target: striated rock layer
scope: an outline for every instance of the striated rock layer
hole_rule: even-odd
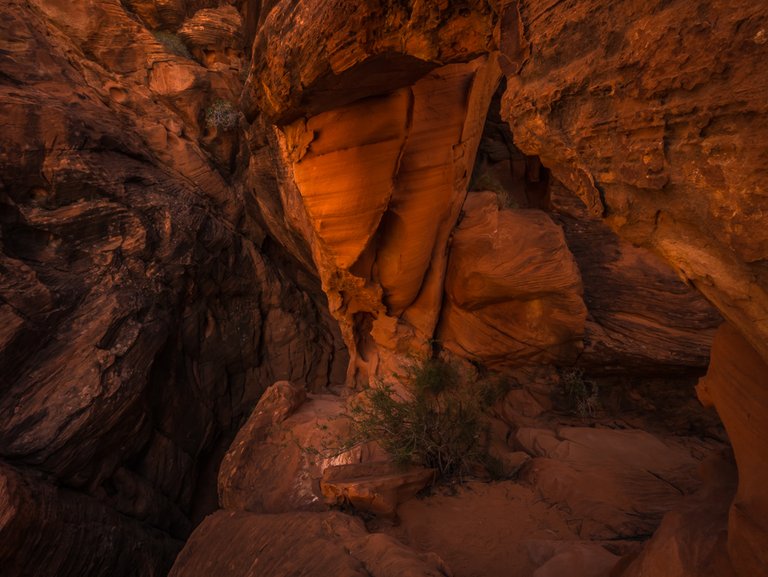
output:
[[[701,397],[717,407],[733,440],[741,480],[728,520],[727,551],[739,575],[756,575],[766,563],[764,365],[768,358],[766,142],[766,7],[746,0],[620,2],[319,0],[73,0],[7,0],[0,8],[0,442],[0,564],[14,575],[161,575],[197,520],[214,508],[219,459],[268,384],[288,378],[297,398],[331,384],[367,385],[434,344],[477,364],[504,369],[551,363],[622,372],[702,369],[719,316],[684,283],[699,289],[730,323],[720,330]],[[310,437],[319,420],[331,417],[320,393],[293,415],[293,402],[278,415],[251,415],[219,474],[222,505],[282,515],[219,512],[200,527],[173,572],[188,575],[235,555],[240,574],[260,571],[253,538],[269,540],[275,548],[263,562],[274,570],[296,548],[322,552],[327,574],[389,574],[405,567],[386,556],[405,557],[419,575],[444,573],[442,564],[365,535],[361,526],[342,517],[296,514],[286,479],[312,486],[323,473],[284,435],[294,428]],[[500,111],[512,130],[489,142],[482,127],[502,75],[507,83]],[[546,471],[547,450],[533,450],[550,493],[557,494],[559,470]],[[514,191],[478,179],[468,198],[467,186],[478,165]],[[272,487],[268,465],[287,462],[291,472]],[[285,539],[278,532],[309,525],[311,534]],[[663,536],[674,532],[674,516],[651,549],[664,550]],[[620,526],[631,516],[632,504],[620,502]],[[551,451],[568,450],[573,440],[555,439]],[[586,207],[575,211],[564,199],[575,194]]]
[[[768,202],[765,191],[768,118],[764,96],[768,73],[762,64],[768,54],[765,4],[748,1],[695,3],[654,1],[640,4],[587,0],[573,4],[521,1],[507,6],[511,23],[501,61],[509,82],[502,106],[518,145],[525,153],[538,155],[554,176],[579,195],[594,214],[601,215],[624,238],[656,250],[711,301],[740,330],[763,358],[768,358],[768,296],[765,263],[768,258],[768,233],[763,221]]]
[[[152,27],[178,25],[194,12],[158,10],[159,22],[141,17],[140,2],[13,2],[0,7],[1,52],[0,97],[3,130],[0,136],[0,383],[1,566],[4,575],[163,575],[200,514],[215,508],[215,472],[220,452],[265,388],[276,379],[289,378],[312,389],[343,380],[347,360],[337,331],[330,323],[316,280],[284,266],[285,252],[266,242],[258,224],[245,214],[241,189],[230,180],[231,158],[239,152],[237,131],[207,124],[205,108],[218,99],[231,102],[241,89],[237,56],[224,67],[215,55],[243,43],[225,31],[202,34],[217,17],[203,11],[190,21],[190,48],[204,44],[212,61],[202,63],[173,51],[182,51]],[[237,10],[228,6],[229,22],[235,28]]]

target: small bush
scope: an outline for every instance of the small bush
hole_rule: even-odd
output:
[[[206,123],[209,127],[227,130],[232,130],[238,125],[239,117],[239,112],[232,103],[222,99],[218,99],[211,104],[206,110]]]
[[[570,410],[581,417],[594,417],[600,408],[599,389],[597,383],[585,379],[581,369],[569,369],[561,372],[561,384],[569,406]]]
[[[483,172],[478,175],[473,175],[472,183],[470,185],[470,190],[481,191],[488,191],[495,192],[498,198],[499,208],[504,209],[512,209],[520,207],[512,194],[495,176],[488,172]]]
[[[351,408],[350,413],[352,437],[350,445],[377,440],[396,462],[403,464],[417,464],[436,469],[440,476],[448,477],[467,473],[473,465],[487,463],[486,438],[483,414],[502,394],[500,384],[483,381],[465,382],[456,367],[438,359],[426,359],[412,367],[405,378],[410,391],[404,396],[398,395],[390,385],[382,384],[366,392],[362,401]]]
[[[187,47],[179,36],[173,33],[166,31],[155,31],[153,34],[156,39],[170,52],[179,56],[191,59],[192,56]]]

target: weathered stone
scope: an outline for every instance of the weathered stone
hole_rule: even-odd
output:
[[[399,504],[413,497],[435,479],[436,470],[419,467],[406,467],[388,462],[369,462],[332,466],[325,469],[320,485],[326,503],[332,505],[350,504],[357,509],[383,515],[393,516]]]
[[[455,229],[445,287],[447,298],[438,338],[448,350],[493,367],[515,366],[552,362],[569,363],[574,361],[581,346],[586,310],[581,296],[582,288],[578,268],[565,243],[562,231],[544,212],[532,210],[500,210],[494,193],[471,193],[464,206],[464,217]]]
[[[345,0],[306,0],[298,3],[277,2],[264,21],[253,46],[254,59],[251,76],[244,92],[244,108],[250,117],[260,113],[281,124],[305,115],[309,116],[368,97],[411,85],[433,68],[455,62],[467,62],[492,50],[494,43],[494,26],[497,15],[494,3],[486,0],[472,0],[459,7],[443,0],[437,4],[420,0],[406,6],[391,0],[377,0],[362,3]]]
[[[169,52],[120,1],[22,2],[11,0],[0,7],[0,35],[3,39],[0,84],[0,228],[0,342],[0,459],[14,464],[27,480],[44,477],[41,502],[23,505],[26,530],[15,520],[8,527],[29,537],[29,545],[14,550],[8,575],[160,575],[168,565],[178,541],[186,538],[198,515],[210,511],[209,495],[215,500],[215,470],[221,449],[266,387],[277,379],[290,379],[309,388],[323,388],[341,364],[340,382],[347,367],[342,344],[328,317],[317,281],[277,265],[284,256],[279,247],[263,248],[264,232],[252,217],[245,219],[241,191],[223,175],[199,139],[198,113],[206,100],[226,96],[236,72],[214,72]],[[50,567],[44,567],[40,548],[54,545]],[[71,541],[64,527],[75,527]]]
[[[762,64],[768,54],[765,24],[766,6],[751,1],[695,3],[654,1],[649,3],[604,2],[595,0],[555,5],[529,0],[507,4],[502,21],[507,23],[507,44],[502,49],[508,84],[502,106],[503,115],[509,122],[517,146],[526,154],[539,156],[555,177],[580,196],[594,214],[607,216],[608,223],[628,241],[655,249],[714,304],[764,358],[768,360],[768,280],[764,263],[768,255],[768,229],[763,225],[768,199],[765,193],[768,122],[763,86],[768,82],[768,72]]]
[[[435,554],[420,554],[403,546],[393,538],[379,534],[368,534],[360,519],[336,512],[320,513],[290,513],[278,515],[258,515],[244,512],[220,511],[209,517],[197,528],[178,557],[170,573],[170,577],[190,577],[216,575],[222,577],[251,577],[277,575],[324,577],[438,577],[451,575],[444,563]]]
[[[680,443],[674,445],[663,442],[645,431],[578,428],[562,428],[557,433],[547,430],[520,428],[516,437],[521,446],[535,458],[525,469],[525,478],[542,497],[567,509],[582,539],[604,539],[629,538],[650,535],[658,525],[664,513],[674,508],[686,494],[691,494],[701,483],[694,473],[697,462],[690,448]]]
[[[3,575],[13,576],[50,575],[144,575],[151,577],[165,575],[173,560],[183,543],[134,519],[124,517],[108,506],[79,492],[56,487],[36,473],[18,470],[0,461],[0,561]]]
[[[724,423],[733,447],[738,469],[739,485],[728,516],[728,551],[734,567],[740,576],[759,574],[768,564],[768,495],[765,489],[768,479],[768,364],[733,326],[726,323],[717,331],[712,351],[712,360],[707,374],[696,387],[699,397],[705,405],[714,405]]]

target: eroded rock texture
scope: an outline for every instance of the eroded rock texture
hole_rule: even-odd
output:
[[[768,561],[768,527],[765,516],[768,499],[765,488],[768,477],[768,457],[765,440],[768,429],[768,364],[749,344],[743,335],[727,323],[718,330],[713,347],[712,361],[708,373],[699,383],[697,390],[702,403],[714,405],[729,432],[739,470],[739,483],[728,517],[728,550],[734,566],[741,576],[763,571]]]
[[[253,63],[243,102],[252,119],[250,185],[268,190],[255,198],[273,235],[301,261],[314,264],[352,357],[347,381],[362,384],[393,371],[404,355],[422,354],[432,338],[459,356],[497,368],[549,362],[567,366],[577,362],[592,369],[699,370],[706,366],[708,345],[720,317],[655,256],[618,240],[584,208],[572,215],[581,184],[556,169],[571,192],[535,156],[522,154],[500,117],[498,50],[508,69],[510,35],[515,24],[513,7],[485,4],[457,9],[441,6],[429,11],[419,2],[403,13],[401,5],[366,3],[343,15],[344,27],[334,33],[279,6],[271,12],[258,33]],[[489,197],[486,225],[477,225],[477,203],[464,201],[471,173],[473,191],[495,191],[499,196],[496,212]],[[301,3],[295,8],[300,15],[313,8],[330,18],[348,8],[345,3]],[[441,35],[457,26],[473,31],[446,48]],[[567,215],[594,223],[588,229],[564,225]],[[271,41],[280,37],[320,52],[316,58],[288,43]],[[376,30],[372,37],[359,38],[353,25]],[[543,210],[565,212],[565,217],[553,221]],[[682,319],[676,312],[689,306],[696,314]],[[475,290],[458,289],[471,276]],[[649,292],[634,289],[639,281],[654,288]],[[514,208],[532,208],[525,220]],[[427,34],[424,23],[433,22],[435,30]],[[474,34],[482,24],[490,33]],[[399,45],[390,35],[399,29]],[[570,233],[563,239],[558,224]]]
[[[360,519],[337,512],[316,513],[287,513],[276,515],[259,515],[238,511],[221,511],[209,517],[198,527],[170,573],[170,577],[190,577],[214,574],[238,577],[254,577],[262,575],[284,575],[330,577],[396,577],[402,575],[430,577],[443,577],[450,574],[439,557],[433,554],[419,554],[382,534],[369,534]]]
[[[698,289],[726,318],[701,396],[714,402],[732,436],[741,477],[725,538],[730,559],[742,577],[764,568],[765,534],[764,364],[768,357],[765,196],[767,14],[764,5],[746,0],[620,2],[319,0],[73,0],[7,0],[0,10],[0,411],[0,565],[16,575],[161,575],[201,515],[214,509],[218,462],[267,385],[289,379],[298,396],[336,382],[361,387],[393,373],[405,358],[437,346],[474,363],[498,369],[547,364],[630,374],[701,371],[719,316],[692,288]],[[239,573],[257,572],[254,538],[267,539],[283,552],[306,547],[327,560],[327,574],[386,574],[409,565],[416,574],[441,574],[443,566],[390,542],[368,549],[373,539],[345,517],[281,513],[299,508],[282,482],[271,485],[269,463],[310,485],[323,473],[284,433],[311,430],[329,415],[322,393],[294,413],[253,415],[233,446],[219,477],[221,505],[260,512],[219,512],[201,526],[173,572],[185,576],[234,555]],[[622,531],[633,505],[621,501],[609,514],[621,516],[612,534],[636,537],[661,519]],[[575,440],[559,437],[547,448],[529,448],[546,481],[548,451],[565,451]],[[664,550],[680,534],[670,517],[651,549]],[[666,508],[675,498],[668,482],[648,473]],[[276,533],[308,525],[310,536],[284,540]],[[598,535],[616,519],[599,518],[584,535]],[[652,551],[629,571],[655,563]],[[276,569],[286,557],[277,554],[264,560]],[[722,509],[705,520],[720,527]]]
[[[0,295],[0,458],[3,476],[0,565],[12,575],[163,575],[198,514],[210,508],[205,495],[215,495],[215,477],[206,470],[267,386],[282,377],[314,389],[342,379],[346,365],[342,343],[324,317],[321,293],[302,272],[290,272],[277,245],[266,243],[257,223],[244,215],[241,190],[231,179],[232,160],[239,152],[237,131],[205,124],[205,107],[217,98],[232,101],[241,88],[236,59],[223,66],[216,54],[243,46],[241,38],[222,27],[208,33],[212,21],[240,27],[235,7],[222,8],[230,20],[203,11],[186,21],[186,11],[157,12],[164,25],[185,20],[191,48],[202,46],[210,58],[202,63],[175,53],[152,33],[153,19],[145,20],[117,2],[7,2],[0,8],[2,45],[0,164]]]
[[[768,80],[763,62],[768,52],[765,5],[748,1],[619,3],[586,0],[575,4],[523,1],[510,4],[506,13],[510,22],[502,62],[509,82],[502,107],[520,149],[538,156],[560,181],[579,194],[593,213],[606,216],[610,225],[633,243],[653,247],[732,321],[764,357],[768,359],[768,301],[765,264],[768,248],[764,218],[767,202],[765,190],[768,120],[763,97]]]

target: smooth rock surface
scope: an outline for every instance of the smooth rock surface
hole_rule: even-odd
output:
[[[445,287],[447,298],[438,337],[448,350],[493,367],[516,366],[528,364],[559,363],[567,364],[574,361],[580,349],[586,314],[579,271],[561,229],[542,211],[500,209],[494,193],[471,193],[463,207],[464,217],[454,231]]]
[[[683,496],[691,493],[701,484],[694,472],[697,461],[689,448],[678,442],[664,442],[645,431],[580,428],[560,428],[557,433],[544,429],[520,428],[515,436],[519,444],[534,457],[523,473],[523,478],[547,501],[567,510],[576,532],[584,539],[627,539],[651,535],[661,520],[663,514],[678,505]]]
[[[368,534],[360,520],[337,512],[319,513],[290,513],[279,515],[258,515],[244,512],[220,511],[206,519],[195,531],[174,564],[168,577],[190,577],[215,575],[219,577],[250,577],[280,575],[315,577],[440,577],[452,574],[435,554],[420,554],[408,549],[391,537]]]
[[[739,482],[736,494],[729,511],[728,524],[728,551],[734,567],[740,575],[760,574],[768,564],[768,495],[766,489],[768,479],[768,365],[750,345],[742,334],[727,322],[718,330],[713,344],[712,359],[707,375],[700,380],[697,390],[700,400],[707,405],[714,405],[724,423],[732,444],[738,468]]]
[[[413,497],[435,479],[436,471],[419,467],[404,467],[388,462],[369,462],[330,466],[324,470],[320,485],[325,502],[330,505],[351,505],[357,509],[383,515],[393,516],[399,504]]]

